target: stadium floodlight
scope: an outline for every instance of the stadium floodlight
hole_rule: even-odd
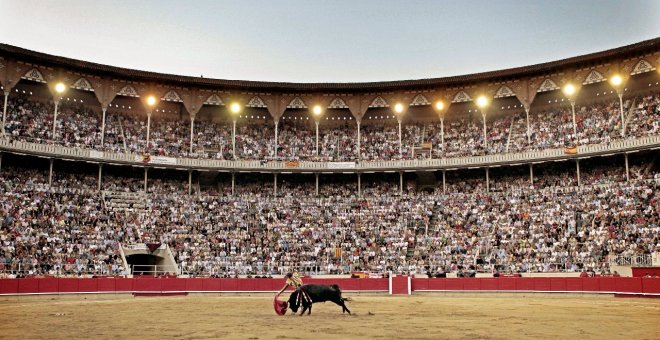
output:
[[[322,109],[320,105],[316,105],[314,106],[312,111],[314,115],[318,116],[322,113]]]
[[[239,103],[234,102],[234,103],[231,104],[230,109],[233,114],[237,114],[241,111],[241,107]]]
[[[312,111],[316,119],[314,119],[315,123],[315,130],[316,134],[315,145],[315,155],[318,156],[319,154],[319,122],[320,116],[322,113],[322,107],[319,105],[315,105],[312,109]]]
[[[486,96],[482,95],[477,98],[477,100],[476,105],[480,108],[485,108],[488,104],[489,102]]]
[[[625,137],[625,121],[623,105],[623,93],[622,89],[623,79],[619,74],[615,74],[610,80],[611,85],[615,88],[616,91],[619,98],[620,112],[620,116],[622,124],[621,125],[621,133],[622,137]]]
[[[241,105],[239,103],[235,102],[230,105],[230,110],[233,115],[233,120],[232,118],[233,123],[232,132],[232,154],[235,160],[236,156],[236,116],[240,113],[241,109]]]
[[[566,96],[571,97],[576,93],[576,89],[574,85],[570,83],[566,85],[565,85],[563,89],[563,92]]]
[[[54,108],[53,123],[52,134],[51,138],[55,141],[57,114],[58,116],[58,107],[60,99],[59,95],[54,100]],[[60,82],[55,85],[55,90],[58,94],[62,94],[66,89],[66,87],[64,83]],[[4,120],[3,122],[3,131],[4,129]],[[5,101],[7,99],[6,95],[5,97]],[[4,118],[4,113],[3,115],[3,120]]]
[[[441,129],[441,135],[440,133],[441,141],[441,145],[444,145],[444,123],[445,113],[446,115],[445,109],[449,109],[448,108],[442,100],[438,100],[435,104],[434,106],[438,114],[440,119]]]
[[[402,117],[404,109],[404,105],[400,103],[396,103],[394,107],[394,111],[395,111],[398,123],[398,136],[399,144],[398,142],[399,148],[399,157],[402,157]]]
[[[152,95],[151,95],[147,97],[147,104],[151,107],[153,107],[156,103],[156,98]]]
[[[577,127],[575,115],[575,100],[574,96],[576,92],[576,88],[573,84],[569,83],[567,84],[566,84],[562,90],[563,92],[567,97],[571,105],[572,119],[573,122],[574,138],[577,138]]]
[[[483,120],[483,137],[484,149],[487,149],[487,137],[486,116],[486,109],[489,103],[489,102],[488,98],[484,95],[479,95],[476,101],[476,105],[481,109],[481,112]]]
[[[157,101],[156,97],[152,95],[149,95],[146,99],[147,107],[148,105],[147,116],[147,129],[146,138],[145,153],[149,152],[150,142],[150,127],[152,112],[152,110],[155,105]]]
[[[396,103],[394,107],[394,111],[398,114],[404,113],[403,112],[404,108],[402,104],[400,103]]]
[[[55,91],[59,94],[63,93],[65,91],[66,87],[64,83],[60,82],[55,85]]]

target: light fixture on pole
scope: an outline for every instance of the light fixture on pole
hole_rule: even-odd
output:
[[[623,78],[617,74],[610,78],[610,83],[615,89],[619,98],[620,113],[621,119],[621,133],[622,137],[625,137],[625,122],[623,104]]]
[[[232,153],[234,160],[236,157],[236,152],[235,154],[236,144],[236,123],[238,114],[241,112],[241,105],[235,102],[231,104],[230,109],[232,116],[233,125],[232,132]]]
[[[575,95],[577,91],[576,87],[572,84],[570,83],[566,85],[565,85],[563,89],[563,93],[565,94],[571,105],[572,115],[573,126],[574,134],[574,138],[577,139],[577,129],[575,113]]]
[[[486,110],[489,104],[489,101],[487,97],[483,95],[482,95],[477,98],[476,104],[480,110],[480,111],[482,115],[483,123],[483,142],[484,152],[486,152],[487,148],[487,138],[486,117]]]
[[[60,96],[65,92],[66,88],[65,84],[61,82],[60,82],[55,85],[55,89],[56,95],[54,101],[54,114],[53,121],[52,136],[51,136],[53,140],[55,140],[56,128],[56,123],[58,112],[58,108],[61,97]]]
[[[312,110],[314,116],[316,131],[316,155],[318,158],[319,154],[319,123],[320,117],[323,111],[321,106],[319,105],[315,105]]]
[[[148,109],[147,114],[148,121],[147,122],[147,131],[146,144],[146,148],[145,152],[148,153],[150,149],[150,125],[151,117],[153,109],[156,104],[157,100],[156,99],[153,95],[149,95],[146,101]]]
[[[438,100],[435,104],[434,107],[440,119],[440,132],[441,142],[440,140],[441,145],[440,146],[441,152],[444,152],[444,124],[445,108],[446,108],[445,104],[442,100]],[[442,154],[439,155],[442,156]]]
[[[401,159],[402,155],[402,116],[404,112],[404,108],[403,104],[399,103],[396,103],[394,107],[394,111],[395,111],[398,123],[398,127],[399,147],[399,156]]]

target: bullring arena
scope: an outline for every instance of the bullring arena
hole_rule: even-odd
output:
[[[350,306],[354,315],[341,315],[337,307],[328,303],[317,306],[310,317],[287,316],[283,317],[275,315],[271,308],[272,295],[163,297],[157,298],[117,298],[99,297],[64,299],[23,299],[1,302],[0,316],[14,321],[3,327],[3,338],[69,338],[74,337],[116,338],[237,338],[260,339],[295,338],[342,339],[351,338],[476,338],[485,339],[542,338],[556,337],[657,339],[660,330],[657,321],[660,316],[660,305],[656,299],[615,299],[610,296],[541,296],[521,294],[508,295],[462,294],[455,295],[422,295],[394,297],[364,295],[354,296]]]
[[[51,54],[0,42],[0,89],[4,96],[0,137],[0,298],[1,338],[174,338],[320,339],[389,338],[588,338],[660,339],[660,37],[552,61],[485,72],[429,79],[364,82],[288,82],[215,79],[138,70]],[[351,313],[341,313],[344,302]]]
[[[110,278],[70,279],[42,278],[26,279],[22,282],[0,280],[2,292],[0,317],[14,321],[4,326],[2,337],[65,338],[82,336],[99,338],[118,337],[171,338],[238,338],[259,339],[282,338],[492,338],[540,338],[561,337],[656,339],[659,332],[660,300],[651,298],[660,292],[660,281],[652,278],[459,278],[451,279],[394,277],[390,279],[356,279],[344,278],[306,279],[310,283],[324,284],[335,283],[345,290],[351,314],[342,314],[339,307],[329,302],[315,305],[312,315],[288,314],[280,317],[272,311],[272,292],[283,284],[282,279],[196,279],[139,277],[135,278]],[[40,293],[25,293],[31,289]]]

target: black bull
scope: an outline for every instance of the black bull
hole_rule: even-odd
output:
[[[343,302],[349,300],[342,298],[341,291],[337,285],[315,285],[304,285],[292,293],[288,301],[288,307],[296,314],[301,304],[302,306],[302,310],[300,314],[302,316],[307,310],[310,315],[313,303],[330,301],[342,307],[342,313],[348,312],[350,315],[350,311]],[[302,290],[311,298],[311,302],[304,298],[304,296],[299,296]]]

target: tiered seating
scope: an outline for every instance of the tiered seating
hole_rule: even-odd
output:
[[[618,101],[608,101],[591,105],[577,105],[576,110],[577,136],[573,132],[571,111],[566,106],[530,113],[530,142],[526,134],[526,119],[522,113],[487,118],[487,148],[484,150],[482,117],[478,115],[450,117],[445,120],[444,145],[442,144],[440,124],[436,122],[417,122],[412,118],[402,126],[402,149],[399,155],[398,125],[394,119],[368,120],[361,127],[361,160],[387,160],[427,158],[428,154],[414,153],[413,149],[424,143],[432,143],[433,157],[458,157],[563,147],[568,146],[605,143],[622,138]],[[100,124],[99,115],[78,103],[63,102],[57,122],[57,136],[52,136],[52,106],[21,96],[10,101],[7,129],[12,138],[40,143],[56,143],[73,147],[84,147],[119,152],[143,153],[146,149],[146,118],[123,113],[108,113],[104,145],[100,146]],[[320,127],[319,154],[317,157],[314,126],[307,120],[282,120],[279,126],[279,151],[275,155],[274,128],[271,124],[242,121],[237,125],[236,146],[236,157],[240,159],[261,160],[311,160],[340,161],[355,160],[357,156],[356,147],[357,131],[352,122]],[[206,120],[195,120],[196,132],[191,153],[189,123],[172,118],[154,116],[151,125],[149,154],[156,155],[199,158],[232,159],[231,122],[212,123]],[[660,131],[659,95],[634,98],[625,102],[626,107],[634,106],[627,118],[628,138],[656,134]]]
[[[355,183],[348,179],[325,178],[320,188],[321,198],[314,197],[311,182],[289,181],[279,187],[280,197],[273,197],[271,189],[257,176],[242,178],[237,185],[237,196],[186,195],[185,184],[170,180],[154,179],[148,193],[138,193],[137,181],[119,177],[106,177],[103,184],[105,199],[97,192],[93,176],[59,173],[51,189],[45,172],[4,166],[0,174],[0,211],[3,217],[0,228],[0,252],[5,272],[20,270],[57,275],[84,273],[118,274],[124,271],[117,243],[168,243],[184,271],[196,275],[219,275],[280,273],[293,269],[338,273],[356,270],[407,272],[424,272],[427,267],[444,271],[457,271],[474,265],[478,271],[524,272],[579,271],[585,268],[607,273],[607,255],[647,254],[658,249],[660,230],[656,219],[660,204],[652,162],[632,166],[630,182],[625,182],[622,167],[596,161],[584,161],[583,187],[575,187],[573,162],[537,169],[534,188],[530,187],[523,172],[494,177],[490,193],[486,191],[481,171],[472,173],[448,172],[448,195],[416,193],[413,182],[407,182],[403,197],[399,195],[396,180],[383,175],[364,178],[364,197],[357,197]]]
[[[146,195],[142,192],[133,192],[111,191],[104,191],[102,193],[106,208],[114,212],[124,212],[128,213],[133,212],[143,212],[146,207],[145,200],[146,202]]]

